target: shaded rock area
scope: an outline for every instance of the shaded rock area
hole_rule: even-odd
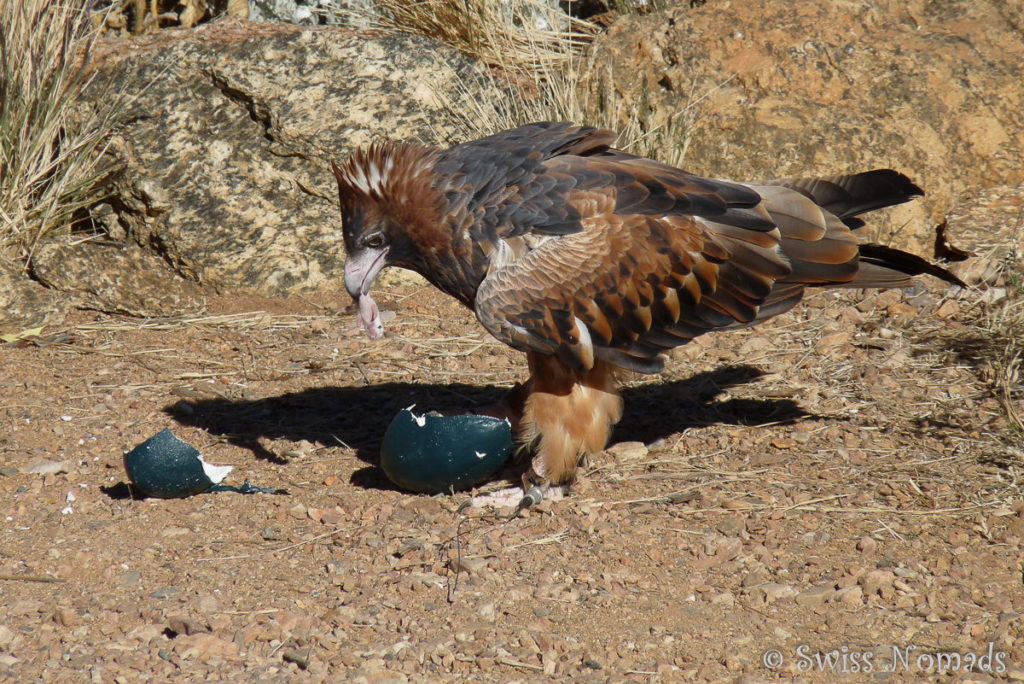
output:
[[[755,0],[747,2],[710,2],[622,20],[597,42],[593,54],[595,73],[590,85],[594,102],[634,102],[648,129],[676,125],[686,149],[686,165],[692,171],[742,180],[894,167],[908,174],[926,189],[928,198],[895,211],[880,234],[883,240],[902,229],[899,244],[913,248],[928,242],[929,220],[939,221],[965,190],[1024,180],[1024,2],[995,0],[934,2],[891,0],[868,3],[795,3]]]
[[[123,246],[93,243],[78,244],[63,240],[55,240],[43,245],[35,259],[34,277],[48,287],[70,293],[75,304],[81,308],[138,316],[169,316],[202,311],[204,304],[201,288],[195,283],[176,276],[159,256],[132,243]]]
[[[0,259],[0,335],[17,334],[23,329],[37,327],[61,321],[71,304],[61,293],[44,287],[25,276],[21,268]]]
[[[112,149],[125,171],[97,222],[156,253],[179,275],[217,291],[280,295],[341,283],[343,257],[335,182],[328,163],[377,138],[406,139],[447,146],[463,133],[458,112],[470,109],[469,101],[494,96],[471,62],[451,49],[409,34],[369,35],[334,29],[302,30],[292,26],[260,24],[227,18],[192,31],[165,31],[150,38],[105,46],[96,87],[91,94],[99,105],[113,96],[124,100]],[[72,247],[40,251],[32,263],[34,272],[49,274],[47,283],[63,288],[65,281],[56,276]],[[97,247],[83,243],[74,259],[90,260]],[[138,302],[110,303],[110,310],[138,310]],[[113,271],[107,277],[118,283],[122,277]]]

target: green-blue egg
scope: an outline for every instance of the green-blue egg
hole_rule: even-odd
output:
[[[415,414],[411,407],[399,412],[388,427],[381,448],[381,466],[390,480],[400,487],[414,492],[432,494],[470,488],[491,476],[507,463],[512,449],[511,429],[507,420],[481,415],[468,415],[444,416],[433,414]]]

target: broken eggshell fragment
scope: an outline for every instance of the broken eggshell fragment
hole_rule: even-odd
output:
[[[220,483],[232,469],[232,466],[218,466],[206,463],[198,450],[179,439],[168,429],[164,429],[125,454],[124,463],[129,479],[146,496],[162,498],[180,498],[203,492]]]
[[[510,425],[507,420],[481,415],[467,415],[444,416],[434,413],[418,414],[410,407],[399,412],[388,427],[381,446],[381,467],[390,480],[400,487],[414,492],[432,494],[469,488],[481,482],[501,468],[508,461],[512,446]]]

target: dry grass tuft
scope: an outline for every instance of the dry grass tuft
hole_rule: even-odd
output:
[[[1017,289],[1015,296],[991,314],[989,322],[983,328],[991,337],[994,349],[991,359],[991,388],[1002,407],[1013,430],[1017,433],[1018,439],[1024,439],[1024,374],[1024,302],[1024,291]],[[1024,284],[1018,281],[1017,288],[1024,288]],[[1017,276],[1024,279],[1024,273]]]
[[[543,0],[517,0],[513,2],[493,0],[423,0],[416,2],[401,0],[379,0],[366,8],[354,4],[344,10],[332,10],[341,18],[363,27],[419,34],[449,45],[490,65],[507,70],[517,75],[550,68],[563,63],[578,54],[596,32],[597,27],[585,21],[568,16],[560,10],[557,4]]]
[[[987,381],[990,393],[999,401],[1018,444],[1024,437],[1024,342],[1024,267],[1016,250],[1011,250],[1002,263],[1002,271],[999,279],[1005,287],[1007,298],[995,304],[979,307],[973,326],[976,331],[979,356],[985,359],[982,377]],[[1018,452],[1018,456],[1024,458],[1024,452]]]
[[[988,394],[999,402],[1012,434],[1006,441],[1019,445],[1024,437],[1024,333],[1024,269],[1015,250],[1011,251],[1003,261],[997,280],[1005,291],[1005,297],[992,304],[981,300],[959,316],[968,326],[968,332],[948,331],[940,328],[934,331],[933,338],[955,353],[955,361],[973,368]],[[1011,451],[1024,460],[1024,451],[1014,446]]]
[[[90,18],[88,3],[54,2],[47,0],[0,0],[0,258],[17,259],[27,264],[39,240],[52,230],[70,225],[77,212],[98,199],[99,190],[109,170],[100,164],[113,106],[104,113],[91,113],[79,118],[75,108],[80,95],[92,78],[87,71],[88,55],[97,30]]]
[[[670,119],[666,125],[655,126],[650,123],[650,108],[644,97],[635,102],[618,101],[609,87],[595,95],[584,84],[607,75],[595,73],[596,67],[585,57],[585,49],[599,30],[597,26],[561,13],[556,3],[533,0],[502,2],[487,0],[431,0],[409,3],[399,0],[379,0],[375,14],[352,8],[347,19],[361,26],[419,34],[438,40],[483,61],[493,69],[487,75],[493,88],[507,94],[502,99],[481,101],[472,97],[460,98],[476,104],[472,111],[452,110],[462,121],[466,140],[539,120],[569,121],[620,131],[618,147],[674,165],[680,165],[688,149],[697,97]],[[637,11],[635,2],[611,3],[616,14]],[[466,83],[467,94],[473,87]]]
[[[177,26],[189,28],[205,20],[215,13],[215,6],[228,14],[248,18],[248,0],[226,0],[226,2],[215,2],[211,0],[99,0],[99,5],[104,9],[97,13],[102,15],[98,19],[103,31],[116,31],[122,34],[139,34],[160,29],[165,26]]]

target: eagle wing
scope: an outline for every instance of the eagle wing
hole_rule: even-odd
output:
[[[554,157],[564,156],[587,157],[608,150],[615,137],[613,132],[561,122],[539,122],[500,132],[494,135],[457,145],[440,153],[432,168],[437,178],[442,178],[446,204],[445,213],[466,229],[472,229],[474,241],[496,243],[499,239],[536,231],[557,235],[581,230],[579,213],[563,199],[578,182],[577,178],[553,171],[545,164]]]
[[[511,129],[441,151],[431,167],[438,178],[442,178],[448,216],[460,216],[472,227],[474,240],[488,242],[527,234],[564,235],[581,231],[589,209],[569,200],[575,190],[614,190],[617,212],[649,214],[680,213],[721,217],[729,210],[727,219],[738,220],[743,213],[744,226],[770,229],[774,225],[760,212],[743,212],[743,208],[757,207],[761,197],[743,185],[706,179],[654,161],[630,155],[612,147],[614,132],[562,122],[542,122]]]
[[[857,266],[857,245],[846,225],[798,191],[779,186],[766,187],[762,193],[747,186],[701,178],[661,164],[608,149],[590,157],[559,156],[546,161],[542,175],[571,179],[564,194],[546,201],[568,205],[561,215],[577,215],[578,231],[552,234],[542,225],[526,233],[510,232],[498,237],[490,252],[490,269],[477,292],[474,309],[481,323],[497,338],[517,349],[556,355],[571,367],[580,370],[592,367],[596,357],[642,373],[661,371],[664,351],[713,329],[748,323],[784,311],[798,301],[806,284],[815,280],[817,270],[829,282],[853,279]],[[782,242],[794,243],[795,258],[788,256]]]
[[[471,298],[478,318],[493,335],[516,349],[554,355],[576,370],[590,369],[598,358],[640,372],[660,372],[665,352],[711,330],[744,325],[785,312],[800,300],[806,286],[898,287],[910,284],[910,274],[929,273],[954,283],[956,278],[912,255],[876,245],[858,244],[852,230],[862,225],[859,214],[908,200],[922,191],[902,174],[886,169],[826,178],[798,178],[747,184],[705,178],[612,148],[614,133],[568,123],[535,123],[441,151],[433,164],[446,204],[446,219],[461,245],[471,245],[473,268],[487,273]]]

